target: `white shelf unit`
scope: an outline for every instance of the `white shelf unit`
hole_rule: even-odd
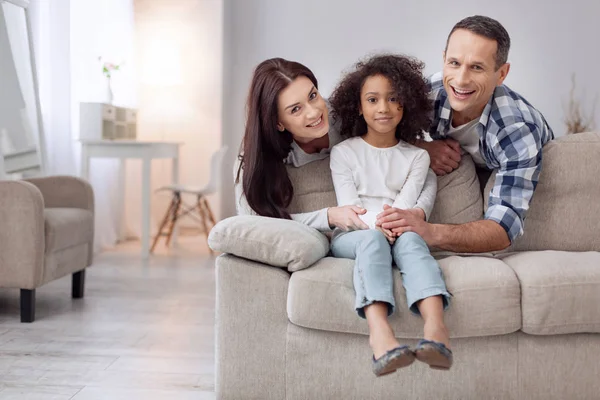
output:
[[[137,136],[137,110],[131,108],[121,107],[103,103],[80,103],[80,139],[87,140],[135,140]]]

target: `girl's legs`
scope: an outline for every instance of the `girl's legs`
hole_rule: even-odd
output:
[[[444,343],[449,349],[449,334],[444,322],[443,312],[449,302],[450,295],[447,291],[440,267],[436,260],[432,257],[424,240],[417,234],[413,232],[405,232],[397,238],[392,250],[394,260],[402,274],[408,304],[411,311],[422,316],[424,320],[424,339]]]
[[[443,313],[444,305],[442,296],[432,296],[422,300],[417,303],[417,306],[424,321],[424,339],[443,343],[450,350],[449,337],[449,333],[445,325]]]
[[[369,343],[372,349],[374,358],[378,359],[388,351],[401,345],[395,337],[393,330],[389,324],[388,319],[388,304],[381,302],[376,302],[363,308],[364,310],[369,328]]]
[[[359,316],[367,319],[370,335],[370,344],[375,358],[377,359],[390,350],[399,346],[387,317],[392,313],[395,306],[393,292],[392,257],[389,244],[383,234],[377,230],[360,230],[341,234],[333,239],[331,247],[334,257],[355,259],[353,281],[356,294],[355,308]]]

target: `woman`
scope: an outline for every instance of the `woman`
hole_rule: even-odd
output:
[[[255,68],[247,102],[247,118],[242,150],[236,170],[236,207],[239,214],[254,214],[262,216],[295,220],[322,231],[329,231],[336,227],[346,231],[369,228],[357,215],[367,212],[356,206],[331,207],[307,213],[291,214],[286,210],[293,198],[293,188],[286,169],[286,164],[297,167],[329,157],[330,148],[342,141],[336,121],[330,123],[327,103],[319,93],[317,79],[309,69],[302,64],[279,58],[274,58],[262,62]],[[434,173],[430,169],[424,187],[413,211],[424,218],[430,215],[436,195],[437,181]]]

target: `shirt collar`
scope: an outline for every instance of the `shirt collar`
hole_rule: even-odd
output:
[[[449,95],[446,93],[443,104],[440,111],[439,122],[437,130],[438,136],[444,136],[449,132],[452,116],[452,109],[449,100]],[[479,120],[479,124],[483,126],[487,126],[491,113],[492,109],[492,105],[494,98],[494,94],[493,94],[484,108]]]

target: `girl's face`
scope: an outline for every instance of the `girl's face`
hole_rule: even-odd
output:
[[[362,86],[360,96],[360,111],[364,118],[368,127],[368,134],[383,135],[395,135],[396,128],[402,119],[403,115],[403,106],[400,104],[399,99],[390,82],[387,78],[381,75],[374,75],[367,78]]]
[[[290,132],[295,140],[300,143],[307,143],[322,137],[328,133],[329,129],[328,110],[325,102],[310,79],[304,76],[300,76],[290,83],[278,96],[278,120],[277,129],[282,132],[286,130]]]

